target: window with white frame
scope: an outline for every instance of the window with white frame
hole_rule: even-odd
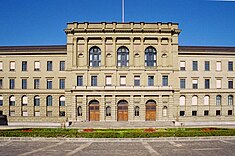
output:
[[[192,105],[197,105],[198,103],[198,97],[194,95],[192,98]]]
[[[216,82],[216,88],[218,89],[222,88],[222,84],[221,86],[222,80],[221,79],[217,79]]]
[[[210,98],[207,94],[205,97],[204,95],[204,105],[209,105]]]
[[[221,105],[222,101],[221,103],[222,98],[221,95],[217,95],[216,98],[216,105]]]
[[[0,96],[0,106],[3,106],[3,96]]]
[[[120,86],[126,86],[126,76],[120,76]]]
[[[193,79],[192,82],[192,88],[194,89],[198,89],[198,80],[197,79]]]
[[[222,69],[221,65],[221,61],[217,61],[216,64],[216,71],[221,71]]]
[[[22,106],[27,106],[28,102],[28,97],[24,95],[23,97],[22,95]]]
[[[15,63],[16,62],[12,61],[10,63],[10,71],[15,71]]]
[[[186,101],[186,100],[185,96],[180,96],[180,105],[185,105]]]
[[[228,98],[228,105],[231,105],[229,106],[233,105],[233,95],[229,95]]]
[[[34,71],[40,71],[40,62],[39,61],[35,61],[34,64]]]
[[[185,71],[186,69],[186,62],[184,61],[180,61],[180,69],[181,71]]]
[[[22,111],[22,116],[28,116],[28,111]]]
[[[129,66],[129,51],[127,47],[123,46],[119,48],[118,48],[117,52],[117,56],[118,60],[117,58],[117,63],[119,67],[125,66]]]
[[[134,76],[134,86],[140,86],[140,76]]]
[[[65,96],[60,96],[59,101],[59,106],[65,106]]]
[[[155,48],[150,46],[151,47],[146,48],[145,53],[145,66],[156,66],[156,49]]]
[[[0,71],[4,70],[3,69],[3,62],[0,62]]]
[[[106,76],[106,86],[111,86],[112,84],[112,77],[110,76]]]
[[[12,96],[10,96],[9,101],[9,106],[15,106],[15,98],[12,94]]]

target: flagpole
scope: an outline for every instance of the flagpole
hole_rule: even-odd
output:
[[[125,10],[124,2],[125,4],[124,0],[122,0],[122,23],[126,22],[125,21],[125,16],[124,13],[125,15],[125,11],[124,8]]]

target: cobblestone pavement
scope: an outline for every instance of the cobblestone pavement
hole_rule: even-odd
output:
[[[184,156],[195,155],[206,156],[210,155],[215,156],[229,156],[234,155],[235,151],[235,138],[234,137],[230,138],[206,139],[195,138],[187,140],[183,139],[153,140],[155,139],[113,139],[109,140],[101,139],[90,139],[82,141],[82,140],[51,139],[25,140],[11,139],[7,140],[5,139],[0,140],[0,156],[25,156],[29,155],[42,156],[59,156],[69,156],[73,155],[82,156],[104,156],[108,155],[115,156],[123,156],[127,155],[142,156],[172,156],[170,155],[179,156],[177,155]]]

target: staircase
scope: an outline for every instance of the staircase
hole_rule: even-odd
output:
[[[69,127],[76,128],[82,128],[80,129],[89,128],[107,129],[113,129],[134,128],[151,128],[170,127],[174,127],[174,125],[172,121],[124,121],[96,121],[98,122],[92,121],[93,122],[88,121],[90,122],[75,122]]]

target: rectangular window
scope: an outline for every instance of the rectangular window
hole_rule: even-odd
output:
[[[120,76],[120,86],[126,86],[126,76]]]
[[[216,82],[216,88],[219,89],[221,88],[221,82],[222,80],[221,79],[217,79]]]
[[[185,79],[180,79],[180,89],[185,89],[185,81],[186,83]]]
[[[34,64],[34,71],[40,71],[40,62],[39,61],[35,61]]]
[[[22,71],[27,71],[27,61],[22,61]]]
[[[221,61],[217,61],[216,64],[216,71],[221,71]]]
[[[205,79],[205,89],[209,89],[210,87],[210,79]]]
[[[228,110],[228,115],[230,115],[228,116],[233,115],[232,112],[232,110]]]
[[[140,86],[140,76],[134,76],[134,86]]]
[[[233,89],[233,80],[228,80],[228,87],[229,89]]]
[[[40,79],[34,79],[34,89],[39,89],[40,87]]]
[[[3,79],[0,79],[0,89],[4,88],[3,87]]]
[[[10,116],[15,116],[15,111],[10,111],[9,117]]]
[[[26,111],[22,111],[22,116],[28,116],[28,112]]]
[[[15,79],[10,79],[9,82],[9,89],[15,89]]]
[[[49,79],[47,81],[47,89],[52,89],[52,81],[53,80]]]
[[[91,76],[91,86],[97,86],[97,76]]]
[[[3,96],[0,96],[0,106],[3,106]]]
[[[64,117],[65,115],[65,111],[60,111],[59,114],[60,117]]]
[[[77,86],[83,86],[83,76],[77,76]]]
[[[208,116],[209,115],[209,111],[207,110],[204,111],[204,116]]]
[[[162,76],[162,85],[164,86],[168,86],[168,76]]]
[[[185,116],[185,111],[180,111],[180,116]]]
[[[112,77],[110,76],[106,76],[106,86],[111,86],[112,84]]]
[[[65,79],[60,79],[59,82],[59,89],[65,89]]]
[[[52,111],[47,111],[47,117],[52,117]]]
[[[180,61],[180,69],[181,71],[185,71],[186,69],[186,62],[184,61]]]
[[[22,79],[22,89],[27,89],[27,79]]]
[[[154,76],[148,76],[148,86],[154,86]]]
[[[12,61],[10,63],[10,71],[15,71],[15,63],[16,62]]]
[[[228,71],[233,71],[233,61],[229,61],[228,64]]]
[[[192,116],[197,116],[197,111],[192,111]]]
[[[3,69],[3,62],[0,62],[0,71],[4,70]]]
[[[194,89],[198,89],[198,80],[197,79],[193,79],[192,82],[192,86],[193,84],[192,88]]]
[[[210,61],[205,61],[205,71],[210,71]]]
[[[35,111],[35,116],[40,116],[40,111]]]
[[[47,61],[47,71],[52,71],[52,61]]]
[[[216,116],[220,116],[221,115],[220,110],[216,110]]]
[[[193,61],[192,64],[192,70],[194,71],[198,71],[198,61]]]
[[[60,71],[65,71],[65,61],[60,61]]]

